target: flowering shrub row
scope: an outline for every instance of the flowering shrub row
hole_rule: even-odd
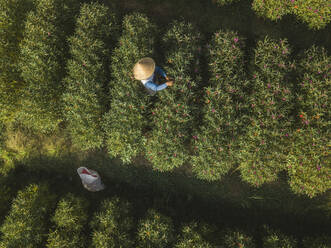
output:
[[[255,248],[256,246],[254,241],[252,237],[246,233],[240,230],[235,230],[227,229],[223,231],[222,238],[222,243],[224,247],[231,248],[243,247],[246,248]]]
[[[21,54],[19,64],[21,75],[26,84],[23,91],[22,102],[20,110],[17,114],[17,118],[25,125],[39,132],[45,132],[54,131],[61,120],[61,107],[60,98],[62,91],[62,87],[61,80],[64,74],[64,65],[67,52],[67,47],[65,39],[71,26],[72,18],[75,12],[75,0],[66,1],[50,0],[37,0],[36,11],[30,12],[27,17],[22,41],[20,44],[20,50]]]
[[[174,229],[172,219],[168,217],[161,214],[153,209],[149,209],[144,219],[140,220],[138,226],[137,237],[138,247],[157,247],[164,248],[168,247],[173,242],[174,238]]]
[[[174,247],[177,248],[199,248],[203,247],[206,248],[210,248],[215,247],[209,243],[210,242],[205,241],[202,235],[201,229],[197,222],[192,222],[188,224],[183,226],[177,242]],[[203,227],[207,227],[208,229],[208,225],[204,225]]]
[[[92,247],[98,248],[119,247],[133,247],[133,239],[130,235],[132,232],[133,224],[132,211],[130,203],[121,199],[117,197],[113,197],[115,198],[103,200],[100,211],[94,214],[91,224],[92,232]]]
[[[101,207],[95,212],[92,208],[93,214],[89,228],[87,227],[89,202],[85,199],[69,193],[59,201],[51,220],[55,225],[51,228],[46,242],[48,218],[54,207],[56,196],[51,193],[46,185],[31,184],[23,190],[19,191],[16,198],[12,202],[11,209],[0,228],[1,235],[0,248],[13,247],[57,247],[95,247],[99,248],[118,247],[144,247],[207,248],[222,247],[233,248],[244,247],[251,248],[256,247],[255,240],[250,233],[236,228],[232,229],[211,225],[202,221],[193,221],[189,223],[181,223],[152,208],[148,209],[145,215],[138,218],[134,216],[140,211],[134,212],[130,202],[116,196],[110,199],[106,199],[101,203]],[[298,240],[266,225],[256,230],[262,245],[267,248],[285,248],[297,247]],[[302,248],[330,248],[331,240],[329,236],[321,234],[320,236],[310,237],[304,236],[302,240]],[[168,206],[166,210],[176,211]]]
[[[240,159],[240,170],[242,179],[254,186],[258,186],[266,182],[274,181],[277,177],[277,173],[285,167],[290,139],[293,120],[290,113],[293,107],[294,101],[291,84],[286,80],[286,75],[294,65],[290,63],[289,59],[290,49],[287,40],[274,41],[266,37],[263,41],[259,41],[255,50],[254,64],[255,68],[250,83],[250,94],[247,100],[250,106],[247,116],[245,130],[246,134],[242,136],[240,140],[241,144],[239,155]]]
[[[83,231],[87,222],[88,217],[87,212],[87,202],[82,198],[77,197],[70,193],[60,200],[58,204],[53,217],[52,216],[52,220],[55,224],[55,228],[48,234],[48,238],[46,248],[75,248],[86,247],[86,239],[84,238]]]
[[[268,226],[266,224],[264,227],[263,225],[263,229],[264,235],[263,233],[263,238],[262,243],[263,241],[263,247],[269,248],[293,248],[297,247],[297,242],[293,237],[289,236],[287,236],[279,231],[280,230],[274,230]]]
[[[292,14],[296,15],[298,19],[308,24],[309,28],[314,29],[321,29],[325,27],[331,20],[331,5],[329,1],[321,0],[285,0],[287,1],[279,0],[254,0],[252,4],[252,8],[259,16],[273,20],[279,20],[284,15],[288,14]]]
[[[245,75],[243,66],[244,62],[243,55],[244,39],[234,32],[221,30],[215,33],[209,46],[208,57],[209,70],[211,74],[210,79],[211,86],[203,89],[204,94],[202,111],[203,117],[201,126],[193,131],[192,145],[194,153],[191,160],[193,171],[198,178],[209,180],[216,180],[228,172],[230,168],[235,164],[238,147],[238,134],[243,130],[242,121],[242,115],[244,95],[243,91]]]
[[[129,163],[133,157],[143,152],[145,143],[144,128],[147,124],[147,120],[144,115],[147,110],[147,106],[149,102],[148,95],[143,91],[141,83],[132,79],[132,69],[135,63],[143,57],[149,56],[153,57],[154,38],[156,31],[155,25],[151,23],[145,15],[137,13],[125,16],[123,22],[123,32],[118,44],[113,53],[112,57],[111,68],[113,79],[110,83],[110,89],[109,93],[111,98],[110,109],[103,117],[103,127],[106,137],[106,144],[108,152],[111,156],[117,156],[121,158],[124,163]]]
[[[306,50],[299,63],[298,70],[299,74],[297,99],[298,105],[295,111],[295,116],[297,121],[296,128],[294,128],[291,141],[289,145],[289,154],[287,168],[290,178],[290,185],[293,191],[299,194],[304,194],[312,197],[331,188],[331,169],[329,152],[330,142],[330,112],[331,106],[329,96],[331,81],[331,57],[327,55],[325,49],[319,47],[314,46]]]
[[[10,0],[0,2],[0,72],[1,70],[0,79],[0,119],[10,120],[12,118],[13,114],[18,108],[19,97],[23,86],[23,82],[20,76],[19,69],[17,64],[20,52],[19,45],[22,38],[24,27],[24,23],[27,13],[33,8],[33,4],[31,0]]]
[[[103,134],[100,124],[103,113],[106,112],[106,94],[105,90],[108,77],[106,67],[109,66],[107,62],[112,45],[117,37],[117,21],[114,13],[107,7],[99,3],[83,4],[77,21],[75,35],[69,38],[70,51],[72,58],[67,63],[68,75],[64,80],[65,91],[62,98],[64,104],[63,115],[68,124],[68,128],[70,132],[73,143],[83,150],[94,148],[100,148],[103,143]]]
[[[185,144],[190,138],[191,128],[193,124],[192,108],[191,104],[194,96],[192,90],[196,85],[193,74],[196,73],[198,62],[200,33],[189,23],[175,21],[163,37],[163,45],[167,51],[166,60],[168,65],[164,67],[169,76],[174,78],[175,82],[173,86],[162,91],[158,92],[159,100],[151,112],[153,129],[147,142],[146,149],[147,159],[151,161],[158,170],[167,171],[180,166],[189,159],[189,154]]]
[[[12,203],[11,209],[0,228],[0,232],[2,233],[0,247],[42,247],[44,240],[45,233],[47,233],[46,227],[47,217],[54,204],[55,197],[49,191],[47,185],[41,185],[31,184],[23,190],[19,191]]]

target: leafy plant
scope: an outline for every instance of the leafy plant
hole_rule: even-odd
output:
[[[330,103],[328,99],[328,93],[331,83],[331,77],[330,73],[331,65],[331,57],[327,55],[325,49],[320,47],[313,46],[305,51],[298,67],[299,74],[298,83],[299,89],[297,95],[298,106],[296,110],[296,117],[297,123],[293,131],[292,138],[289,147],[289,156],[287,165],[287,169],[290,177],[290,185],[293,191],[299,194],[304,194],[312,197],[324,192],[331,188],[331,170],[328,149],[330,145]]]
[[[268,248],[293,248],[297,247],[297,242],[293,237],[285,235],[278,230],[274,230],[269,227],[270,226],[265,225],[263,228],[264,235],[263,240],[263,247]]]
[[[63,114],[67,123],[74,144],[83,150],[94,148],[100,148],[103,143],[103,133],[101,129],[101,119],[106,109],[107,98],[105,90],[106,87],[108,59],[109,54],[114,42],[117,38],[118,27],[117,26],[117,20],[112,10],[101,4],[94,2],[94,3],[82,5],[76,27],[75,34],[69,38],[70,50],[72,57],[67,63],[68,75],[64,80],[65,91],[62,97],[64,104]]]
[[[223,242],[221,247],[228,248],[255,248],[256,246],[254,242],[252,237],[245,233],[239,230],[235,230],[227,229],[222,233]]]
[[[194,134],[191,140],[194,153],[191,160],[193,173],[199,178],[211,181],[220,179],[224,175],[232,168],[237,159],[238,149],[238,135],[242,133],[244,121],[245,96],[243,91],[245,87],[245,74],[243,69],[244,59],[243,49],[245,45],[244,38],[238,36],[236,32],[221,30],[215,33],[209,45],[208,58],[209,70],[211,74],[210,78],[211,86],[207,87],[203,89],[204,94],[203,103],[201,103],[203,116],[202,125],[194,130]]]
[[[63,87],[61,80],[64,74],[64,64],[66,56],[67,46],[65,38],[73,25],[71,19],[75,14],[75,6],[78,2],[75,0],[66,1],[62,0],[38,0],[36,3],[36,10],[32,11],[28,14],[23,35],[23,39],[20,44],[21,53],[19,61],[19,67],[22,77],[26,84],[22,93],[22,101],[21,108],[16,117],[26,126],[36,131],[46,133],[56,130],[57,126],[62,120],[61,111],[62,105],[60,101],[60,97],[62,93]]]
[[[1,70],[0,79],[0,119],[2,120],[11,121],[13,116],[19,105],[20,96],[24,83],[20,75],[18,64],[18,60],[20,52],[19,45],[23,37],[24,23],[28,12],[33,9],[34,5],[32,0],[5,0],[0,2],[0,72]]]
[[[203,237],[201,233],[200,227],[197,222],[191,222],[191,223],[182,227],[181,234],[175,246],[173,247],[178,248],[210,248],[214,247],[214,246],[207,242]]]
[[[31,184],[23,190],[19,191],[15,199],[13,200],[10,212],[6,217],[4,222],[0,229],[2,236],[2,240],[0,244],[0,247],[27,247],[25,248],[41,247],[44,242],[45,233],[47,233],[46,227],[47,221],[47,217],[51,210],[55,200],[55,196],[50,193],[46,185]]]
[[[160,248],[167,247],[173,242],[174,236],[174,229],[173,224],[171,218],[163,215],[153,209],[149,209],[144,219],[139,221],[141,222],[138,225],[138,234],[137,232],[138,246],[136,247],[143,248]]]
[[[180,166],[189,159],[189,152],[185,145],[190,138],[191,129],[194,124],[193,119],[193,109],[192,105],[194,96],[193,89],[196,85],[194,79],[194,75],[198,70],[200,33],[189,23],[175,21],[163,37],[163,47],[168,50],[166,58],[168,64],[164,67],[168,75],[176,80],[171,88],[158,92],[159,99],[152,111],[152,117],[153,129],[149,136],[145,147],[146,151],[147,159],[151,161],[156,169],[163,171],[168,171]]]
[[[102,202],[101,209],[94,215],[91,223],[90,224],[93,230],[92,233],[92,247],[101,248],[110,248],[125,247],[133,247],[133,240],[131,236],[132,230],[134,223],[133,219],[131,216],[131,205],[126,201],[122,200],[117,197],[111,199],[107,199]]]
[[[319,0],[292,0],[288,1],[274,0],[254,0],[252,4],[252,9],[260,16],[264,18],[268,18],[274,21],[280,20],[283,15],[289,14],[293,14],[297,16],[297,18],[303,22],[307,23],[309,28],[317,30],[325,27],[331,20],[331,10],[329,1]]]
[[[142,153],[146,142],[144,135],[144,130],[147,125],[147,120],[145,114],[150,101],[148,96],[143,89],[141,83],[133,80],[132,75],[132,70],[135,63],[141,58],[150,56],[153,57],[154,51],[154,39],[156,31],[156,26],[150,22],[148,18],[144,15],[139,13],[134,13],[124,17],[122,35],[118,43],[118,47],[115,48],[111,59],[111,68],[113,79],[110,83],[110,87],[109,91],[110,97],[110,109],[103,117],[102,125],[106,138],[106,143],[109,155],[114,157],[119,156],[124,163],[130,163],[132,158]]]
[[[47,248],[62,248],[70,248],[70,247],[74,248],[85,247],[86,240],[83,233],[88,218],[87,211],[88,203],[82,198],[77,197],[70,193],[60,200],[53,216],[51,220],[55,223],[55,227],[48,235]]]
[[[250,108],[246,116],[246,134],[240,138],[241,145],[239,154],[240,160],[240,172],[243,180],[254,186],[259,186],[264,183],[276,180],[278,172],[284,169],[287,161],[288,147],[290,142],[291,130],[294,121],[291,114],[294,104],[294,96],[291,85],[287,80],[286,75],[294,66],[289,60],[290,49],[287,40],[274,41],[265,36],[264,41],[259,41],[255,50],[254,63],[255,67],[250,85],[250,95],[247,100]]]

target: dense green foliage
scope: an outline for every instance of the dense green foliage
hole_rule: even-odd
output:
[[[147,106],[149,102],[149,98],[140,82],[133,80],[132,71],[134,64],[143,57],[153,57],[154,51],[154,38],[156,31],[156,26],[150,22],[148,18],[144,15],[139,13],[135,13],[124,17],[122,31],[122,35],[113,53],[111,60],[111,70],[113,79],[110,83],[110,110],[103,116],[103,127],[106,137],[106,145],[108,149],[108,153],[112,156],[119,156],[123,162],[129,163],[132,158],[142,153],[146,139],[144,136],[144,130],[147,124],[147,121],[144,115],[147,110]]]
[[[20,44],[20,50],[19,67],[22,78],[26,84],[22,93],[22,101],[21,108],[16,117],[28,127],[40,132],[45,132],[54,131],[62,119],[60,97],[63,90],[61,80],[64,74],[64,65],[67,54],[67,44],[65,40],[66,36],[72,28],[73,19],[72,17],[75,13],[77,1],[75,0],[66,1],[62,0],[38,0],[36,3],[36,10],[32,11],[28,14],[23,35],[23,39]]]
[[[210,86],[203,89],[203,103],[201,103],[203,116],[202,123],[197,130],[194,131],[192,142],[194,154],[192,161],[193,171],[198,178],[209,180],[217,180],[227,173],[234,164],[238,155],[238,137],[243,131],[243,121],[245,117],[243,113],[245,96],[243,92],[245,85],[245,76],[243,68],[244,60],[243,49],[245,45],[242,37],[239,37],[237,33],[229,31],[224,32],[220,30],[214,34],[212,40],[208,46],[208,62],[210,74]]]
[[[321,0],[291,0],[287,1],[277,0],[254,0],[252,4],[252,8],[256,13],[259,16],[273,20],[280,20],[283,15],[292,14],[296,15],[299,20],[307,24],[310,29],[314,29],[316,30],[320,29],[325,28],[327,24],[331,22],[331,6],[329,1]]]
[[[282,233],[278,230],[271,230],[269,226],[265,226],[263,227],[265,234],[264,232],[263,243],[263,247],[268,248],[293,248],[297,247],[297,243],[295,239],[293,237],[287,236]]]
[[[31,184],[23,190],[18,192],[17,196],[13,201],[10,212],[6,217],[4,222],[0,229],[2,236],[0,247],[4,247],[9,248],[13,247],[22,248],[28,248],[41,247],[44,241],[45,233],[47,233],[47,218],[49,213],[52,208],[55,199],[54,195],[50,193],[46,185],[41,185]]]
[[[86,238],[84,238],[83,230],[84,230],[87,223],[88,216],[87,215],[87,202],[82,198],[77,197],[70,193],[59,201],[53,217],[52,216],[52,221],[55,225],[55,228],[51,230],[48,236],[47,244],[47,248],[78,248],[86,246]]]
[[[93,219],[91,223],[92,231],[92,247],[99,248],[105,248],[128,247],[133,247],[133,238],[131,234],[134,225],[134,221],[132,217],[132,211],[130,203],[117,197],[111,199],[107,199],[102,202],[101,208],[99,212],[95,213]]]
[[[94,148],[100,148],[103,143],[103,133],[100,126],[102,116],[106,109],[107,99],[106,92],[108,76],[107,71],[109,54],[114,42],[117,38],[118,29],[115,14],[107,7],[98,3],[82,4],[80,14],[77,20],[75,34],[69,38],[70,50],[72,58],[67,62],[68,75],[64,80],[65,92],[63,95],[64,107],[63,112],[65,119],[68,123],[68,127],[74,144],[83,150]]]
[[[175,246],[173,247],[178,248],[210,248],[215,247],[206,241],[204,239],[202,236],[199,224],[197,222],[193,222],[191,223],[183,226],[181,230],[181,233]]]
[[[172,219],[168,217],[163,215],[157,211],[153,209],[149,209],[144,219],[142,219],[138,225],[137,240],[138,238],[138,246],[136,247],[143,248],[165,248],[169,246],[173,242],[174,238],[174,229]]]
[[[240,230],[235,230],[227,229],[223,231],[222,238],[222,244],[224,248],[255,248],[256,246],[254,241],[252,237],[244,232]]]
[[[287,158],[291,130],[293,119],[290,113],[294,105],[292,89],[291,85],[286,78],[287,73],[291,70],[291,65],[289,59],[290,49],[287,40],[274,41],[266,37],[263,41],[259,41],[255,50],[254,61],[254,69],[252,77],[249,87],[251,93],[246,101],[249,103],[249,111],[246,117],[245,135],[241,137],[240,158],[240,171],[243,180],[253,185],[258,186],[263,183],[273,181],[277,178],[277,174],[280,170],[284,169]]]
[[[151,161],[158,170],[163,171],[168,171],[180,166],[189,159],[189,154],[185,145],[190,139],[191,128],[194,124],[193,113],[194,109],[192,104],[194,96],[193,91],[197,83],[196,81],[197,67],[199,63],[199,49],[201,34],[189,23],[175,21],[163,37],[163,46],[167,51],[166,59],[168,63],[164,68],[169,77],[174,78],[175,82],[173,86],[159,92],[158,93],[159,100],[152,110],[152,119],[153,129],[147,141],[146,148],[147,159]]]
[[[33,0],[2,0],[0,3],[0,72],[1,70],[0,79],[0,118],[3,119],[10,120],[17,109],[22,88],[24,84],[20,76],[18,65],[18,60],[20,52],[19,44],[22,39],[24,27],[24,22],[27,14],[33,7]]]
[[[313,46],[306,50],[298,66],[299,78],[297,98],[298,105],[295,111],[295,116],[297,120],[296,128],[293,131],[292,138],[289,147],[290,152],[287,167],[290,178],[290,186],[294,192],[307,195],[311,197],[326,191],[331,188],[331,167],[329,151],[330,145],[330,132],[331,128],[330,121],[330,112],[331,106],[329,97],[331,82],[331,57],[327,55],[325,49],[320,47]]]
[[[324,48],[312,46],[295,62],[290,61],[291,51],[287,39],[275,40],[266,37],[258,42],[252,54],[246,47],[245,38],[230,30],[220,30],[212,36],[205,47],[201,47],[202,34],[192,24],[184,21],[174,21],[168,30],[157,28],[144,14],[136,13],[124,15],[121,37],[118,41],[118,28],[115,10],[98,3],[84,4],[78,17],[78,0],[32,0],[12,6],[17,2],[2,1],[3,34],[10,38],[2,38],[2,63],[4,81],[20,80],[25,84],[7,92],[9,84],[5,84],[8,108],[1,109],[1,115],[8,116],[1,121],[12,119],[7,114],[8,110],[15,108],[16,124],[42,133],[56,130],[70,135],[75,148],[82,150],[101,149],[105,148],[110,156],[120,158],[125,164],[137,159],[147,159],[155,170],[168,171],[180,168],[200,179],[211,181],[219,180],[232,169],[232,173],[239,171],[243,181],[257,187],[277,179],[279,172],[288,173],[290,186],[295,193],[313,197],[331,188],[329,154],[330,120],[328,94],[330,83],[330,58]],[[139,59],[148,56],[165,59],[164,68],[170,78],[174,78],[174,85],[150,97],[140,82],[133,79],[132,68]],[[4,147],[12,141],[6,136],[0,146],[1,172],[5,175],[14,165],[10,148]],[[8,99],[16,99],[19,93],[21,99],[12,105]],[[159,55],[154,50],[154,44],[160,45]],[[15,151],[21,158],[25,156],[25,152]],[[115,42],[118,46],[113,50]]]

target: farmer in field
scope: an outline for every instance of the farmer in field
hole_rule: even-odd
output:
[[[140,80],[150,95],[154,95],[156,92],[164,89],[168,86],[172,86],[174,81],[170,81],[163,69],[155,65],[154,59],[147,57],[139,60],[135,65],[133,69],[133,75],[136,80]],[[162,84],[158,85],[162,79],[161,77],[165,78],[166,82]]]

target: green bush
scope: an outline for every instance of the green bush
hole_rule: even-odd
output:
[[[225,229],[227,230],[223,231],[222,238],[222,245],[224,245],[220,247],[229,248],[255,248],[256,246],[252,237],[245,233],[239,230],[235,230]]]
[[[279,231],[280,230],[273,230],[269,228],[271,227],[265,226],[263,228],[264,236],[262,241],[263,243],[263,247],[266,248],[296,248],[297,246],[297,242],[293,237],[287,236]]]
[[[21,53],[19,61],[19,68],[22,77],[26,84],[22,94],[22,103],[16,117],[25,125],[30,128],[39,132],[47,132],[54,131],[62,120],[61,113],[61,106],[60,97],[63,90],[63,86],[61,80],[65,73],[64,68],[64,64],[67,51],[67,44],[64,38],[70,30],[73,15],[75,14],[75,8],[76,0],[64,1],[66,0],[37,0],[36,11],[30,12],[27,17],[23,38],[20,44]]]
[[[298,68],[299,73],[297,98],[298,104],[295,115],[297,120],[297,125],[293,132],[292,138],[289,148],[290,151],[287,165],[287,169],[290,177],[290,185],[293,191],[299,194],[305,194],[311,197],[324,192],[331,188],[331,169],[329,156],[330,124],[330,110],[331,106],[328,98],[331,82],[331,57],[327,55],[325,49],[319,47],[313,46],[304,52]]]
[[[173,247],[178,248],[210,248],[215,247],[209,243],[202,237],[200,227],[199,227],[197,222],[193,222],[191,223],[183,226],[181,232],[181,234],[175,246]]]
[[[193,119],[193,89],[196,85],[195,79],[193,75],[197,72],[197,68],[199,59],[199,54],[198,50],[201,37],[200,33],[189,23],[175,21],[163,37],[163,47],[167,50],[166,59],[168,63],[164,68],[168,77],[174,78],[175,81],[173,86],[159,92],[158,93],[159,100],[152,110],[152,118],[153,130],[150,134],[145,147],[146,151],[147,159],[153,163],[154,167],[161,171],[168,171],[180,166],[189,159],[189,152],[185,145],[190,139],[191,128],[194,124]]]
[[[15,110],[17,110],[22,88],[24,84],[20,76],[18,68],[18,59],[20,51],[19,44],[22,39],[24,27],[24,23],[27,14],[33,7],[33,0],[2,0],[0,3],[0,72],[1,70],[0,79],[0,119],[8,121],[12,119]]]
[[[2,236],[2,240],[0,247],[30,248],[39,247],[43,247],[43,245],[47,231],[47,217],[51,210],[55,202],[55,198],[49,191],[47,185],[41,185],[31,184],[23,190],[19,191],[16,197],[13,201],[10,212],[6,217],[4,222],[0,229]]]
[[[91,223],[92,231],[92,247],[98,248],[102,248],[133,247],[132,229],[134,225],[131,206],[128,201],[121,200],[117,197],[113,197],[115,198],[104,200],[102,204],[100,211],[93,215],[93,219]]]
[[[229,171],[236,161],[237,154],[239,149],[238,144],[238,136],[244,129],[243,125],[245,104],[245,96],[243,91],[245,86],[245,74],[243,69],[244,59],[244,39],[234,32],[220,30],[214,34],[212,40],[208,46],[208,61],[211,86],[204,88],[203,104],[201,104],[203,117],[201,126],[194,130],[192,145],[194,153],[192,157],[192,168],[197,177],[203,179],[211,181],[219,179]]]
[[[48,234],[47,248],[77,248],[86,246],[86,240],[83,233],[88,218],[87,211],[88,205],[86,201],[82,198],[77,197],[70,193],[60,200],[58,204],[53,217],[52,216],[52,220],[55,224],[55,228]]]
[[[138,244],[137,247],[142,248],[163,248],[168,247],[173,242],[174,238],[174,229],[172,219],[168,217],[161,214],[152,208],[147,211],[146,217],[139,222],[138,227],[137,239]]]
[[[291,114],[294,104],[294,96],[291,85],[286,78],[287,73],[295,66],[289,62],[290,49],[287,40],[274,41],[265,36],[264,41],[259,41],[255,50],[254,65],[254,69],[250,86],[251,93],[247,100],[249,104],[248,121],[245,128],[247,133],[241,137],[241,145],[239,154],[240,160],[240,170],[242,179],[250,184],[254,186],[259,186],[264,183],[276,180],[278,172],[284,169],[287,161],[288,147],[290,142],[292,126],[294,120]]]
[[[312,237],[305,237],[302,242],[303,248],[330,248],[331,246],[331,240],[330,236],[328,236],[324,235],[326,236]]]
[[[144,147],[146,140],[144,136],[144,130],[148,122],[145,115],[149,101],[149,97],[144,90],[141,82],[132,80],[132,70],[135,63],[143,57],[153,57],[154,51],[154,39],[156,31],[156,26],[150,22],[146,15],[135,13],[124,17],[122,35],[117,46],[114,50],[111,60],[111,69],[113,79],[110,83],[110,110],[103,117],[103,127],[106,137],[106,143],[109,155],[114,157],[118,155],[124,163],[130,163],[132,158],[143,152]]]
[[[252,8],[257,14],[259,16],[273,20],[280,20],[282,16],[288,14],[292,14],[296,15],[298,19],[308,24],[308,28],[317,30],[324,28],[331,20],[331,13],[330,2],[322,0],[291,0],[287,1],[277,0],[254,0],[252,4]]]
[[[101,128],[101,118],[106,109],[107,98],[105,89],[107,85],[108,74],[106,74],[108,65],[108,59],[110,51],[117,36],[118,28],[115,14],[107,7],[99,3],[83,4],[79,16],[77,20],[75,34],[69,38],[70,50],[72,57],[67,63],[68,75],[64,80],[65,91],[62,97],[64,104],[63,114],[67,123],[74,144],[83,150],[94,148],[100,148],[103,143],[103,134]]]

